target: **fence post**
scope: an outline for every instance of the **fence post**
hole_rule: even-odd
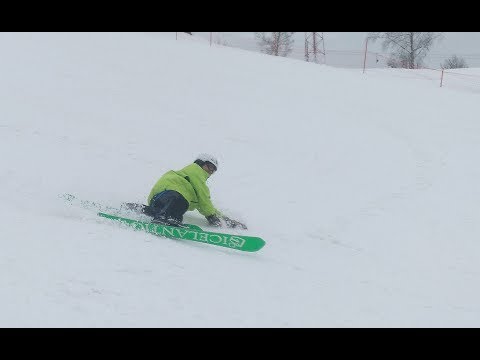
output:
[[[368,42],[368,38],[369,40],[368,36],[366,39],[365,50],[364,60],[363,69],[363,73],[365,73],[366,59],[367,54]]]
[[[176,40],[178,40],[178,33],[176,31]]]
[[[443,82],[443,78],[444,70],[442,67],[441,78],[440,87],[442,87]]]
[[[210,32],[210,46],[212,46],[212,32]]]

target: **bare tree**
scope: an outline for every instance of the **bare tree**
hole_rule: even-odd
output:
[[[468,66],[466,62],[463,58],[458,57],[455,55],[452,56],[452,57],[446,60],[445,61],[441,66],[445,69],[446,69],[467,68]]]
[[[382,46],[384,50],[392,49],[391,58],[392,56],[392,63],[401,64],[401,67],[412,69],[420,67],[434,42],[443,38],[442,33],[430,32],[371,32],[368,37],[374,41],[382,38]]]
[[[255,35],[257,42],[260,47],[262,52],[270,55],[281,56],[286,56],[292,51],[294,42],[293,37],[294,32],[273,32],[269,33],[261,32],[256,32]]]
[[[397,57],[393,56],[394,57],[389,57],[386,62],[386,65],[391,68],[404,68],[406,67],[406,63],[398,59]]]

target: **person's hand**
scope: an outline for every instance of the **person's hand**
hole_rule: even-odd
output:
[[[224,221],[226,226],[230,228],[241,228],[246,230],[247,226],[244,224],[238,221],[229,218],[225,216],[221,216]],[[222,222],[220,218],[216,215],[211,215],[207,217],[206,217],[210,225],[217,227],[222,227]]]
[[[211,215],[207,217],[206,217],[210,225],[217,227],[221,227],[222,225],[220,219],[215,215]]]
[[[243,229],[247,229],[247,226],[244,224],[240,222],[229,218],[224,216],[223,219],[224,219],[227,226],[227,227],[232,228],[234,228],[239,227]]]

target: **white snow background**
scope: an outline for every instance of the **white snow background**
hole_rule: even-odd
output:
[[[480,166],[480,93],[461,86],[443,87],[421,76],[421,70],[377,70],[341,69],[209,44],[206,40],[179,33],[179,41],[173,33],[0,33],[0,327],[480,327]],[[202,151],[219,157],[219,170],[208,180],[214,204],[223,212],[248,224],[249,229],[228,232],[262,237],[268,244],[256,254],[192,242],[162,238],[122,227],[96,215],[95,211],[68,204],[60,196],[66,193],[114,207],[124,202],[145,202],[152,185],[166,171],[187,166]],[[199,212],[188,212],[184,220],[210,229]],[[462,69],[464,73],[480,75],[480,69]]]

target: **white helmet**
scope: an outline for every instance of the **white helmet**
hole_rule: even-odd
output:
[[[217,158],[209,154],[203,153],[197,156],[197,160],[200,160],[205,162],[209,162],[213,164],[218,170],[218,163]]]

